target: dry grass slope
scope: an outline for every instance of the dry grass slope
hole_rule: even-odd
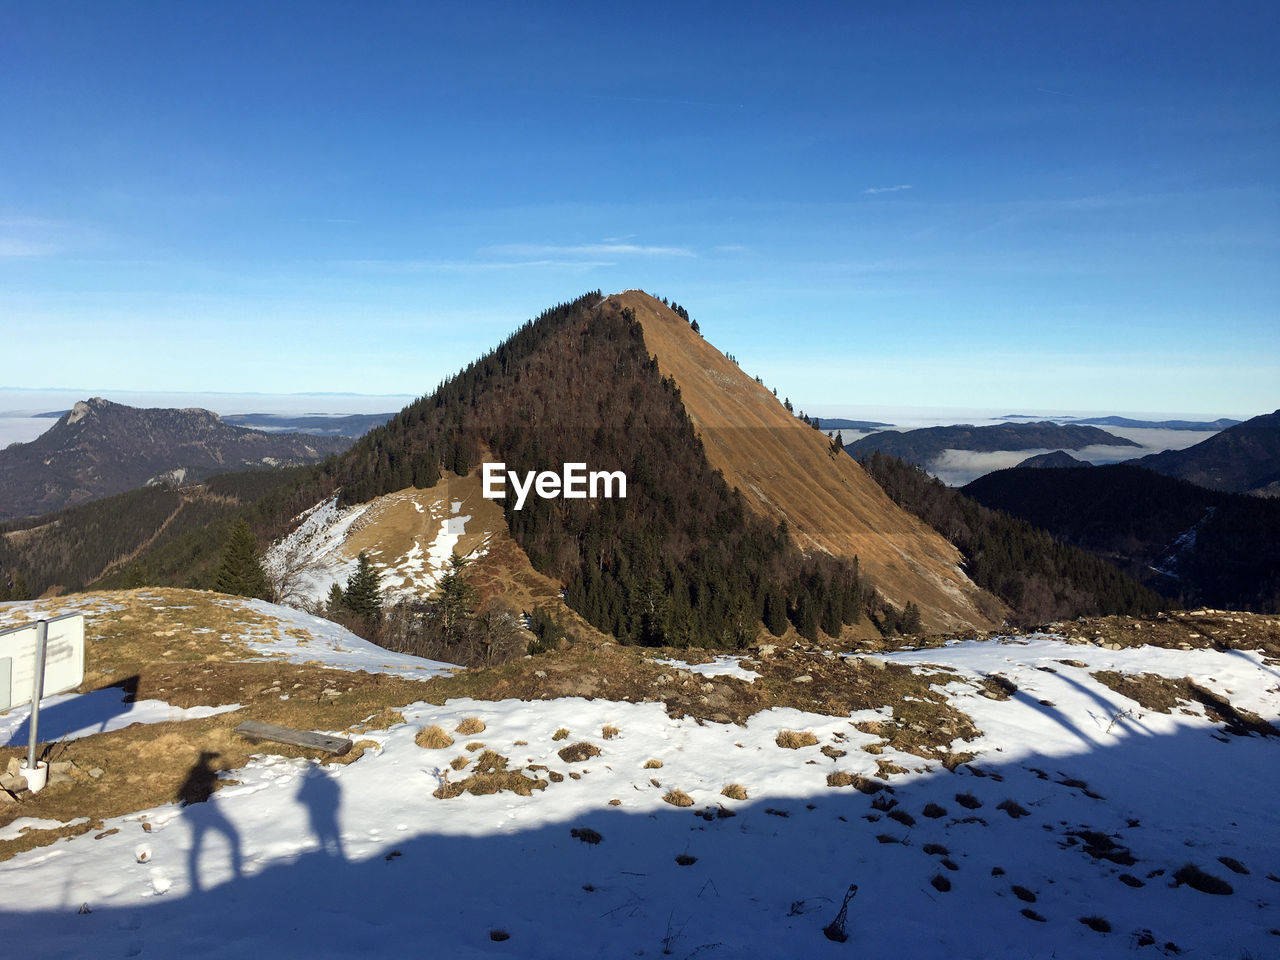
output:
[[[689,414],[700,433],[711,465],[721,470],[730,486],[740,488],[750,507],[763,516],[784,520],[801,548],[861,559],[862,568],[898,607],[913,599],[920,607],[925,627],[932,631],[995,627],[1005,612],[999,601],[972,583],[960,569],[960,553],[933,530],[895,505],[850,456],[831,454],[826,436],[788,414],[778,399],[698,334],[674,312],[641,291],[628,291],[611,298],[634,311],[643,328],[647,349],[656,356],[662,373],[675,379]]]

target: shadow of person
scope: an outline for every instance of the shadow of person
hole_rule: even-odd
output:
[[[241,842],[237,831],[215,803],[205,803],[214,793],[218,773],[210,765],[210,761],[219,756],[216,752],[203,751],[177,793],[179,804],[186,809],[200,803],[200,809],[188,809],[183,819],[191,825],[192,839],[188,854],[188,867],[190,887],[193,892],[201,891],[199,864],[201,850],[207,831],[213,830],[224,835],[228,845],[232,869],[236,879],[242,875],[242,863]]]
[[[312,830],[319,842],[322,853],[341,859],[345,859],[338,819],[340,803],[340,787],[335,778],[326,773],[321,765],[312,765],[307,769],[297,794],[297,801],[307,808]]]

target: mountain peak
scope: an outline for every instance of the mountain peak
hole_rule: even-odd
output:
[[[224,424],[215,412],[203,409],[136,408],[97,397],[78,402],[44,434],[29,443],[14,444],[0,451],[0,519],[45,513],[154,482],[165,482],[178,477],[192,483],[219,472],[313,462],[350,445],[346,439],[285,434],[269,434]]]

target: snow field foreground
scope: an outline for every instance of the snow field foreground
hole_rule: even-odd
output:
[[[1125,696],[1093,675],[1190,677],[1207,693],[1273,721],[1280,701],[1280,669],[1251,650],[1108,649],[1039,635],[885,654],[889,664],[951,668],[934,686],[983,733],[951,747],[977,756],[950,773],[938,762],[893,748],[876,730],[893,719],[893,705],[836,716],[781,706],[759,711],[741,725],[669,717],[662,703],[601,699],[419,701],[400,708],[405,722],[357,735],[377,745],[346,767],[258,753],[204,803],[170,804],[107,820],[101,829],[0,861],[0,936],[35,957],[360,957],[409,954],[455,957],[1230,957],[1275,955],[1280,925],[1280,739],[1228,729],[1195,700],[1161,713]],[[489,750],[528,782],[527,791],[436,798],[471,777]],[[290,632],[307,626],[297,619],[277,639],[320,663],[340,651]],[[848,886],[856,883],[844,944],[823,936]],[[419,747],[419,732],[436,725],[453,740],[448,747]],[[1218,881],[1194,883],[1172,884],[1187,863]],[[745,787],[746,800],[723,795],[729,784]]]

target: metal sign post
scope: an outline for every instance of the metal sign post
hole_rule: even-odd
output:
[[[30,736],[24,773],[28,781],[28,789],[34,792],[43,787],[47,768],[37,760],[39,710],[42,697],[75,690],[83,682],[85,657],[84,614],[66,614],[0,632],[0,713],[31,702]]]
[[[38,740],[38,726],[40,703],[43,692],[47,648],[48,620],[40,619],[36,625],[35,656],[31,702],[30,730],[27,769],[31,771],[37,771],[36,751]]]

